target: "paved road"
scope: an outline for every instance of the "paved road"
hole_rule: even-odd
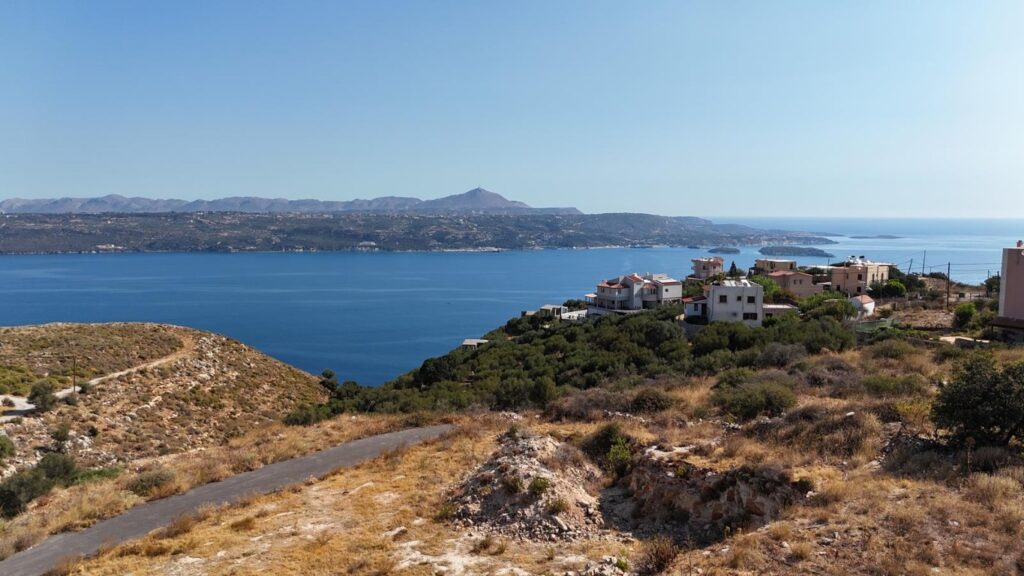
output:
[[[204,485],[182,494],[139,505],[118,516],[101,522],[81,531],[65,533],[50,537],[34,547],[18,553],[0,562],[0,576],[35,576],[47,572],[68,557],[93,555],[103,545],[120,543],[143,536],[156,529],[166,525],[179,516],[193,512],[205,505],[230,503],[255,493],[267,493],[311,477],[321,477],[342,467],[353,465],[404,445],[409,445],[435,438],[452,429],[452,425],[436,425],[374,436],[350,442],[312,454],[276,463],[217,482]]]

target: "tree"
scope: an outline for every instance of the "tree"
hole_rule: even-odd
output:
[[[779,285],[774,280],[763,275],[756,275],[749,278],[750,281],[761,286],[762,286],[764,294],[764,302],[769,303],[774,302],[781,292]]]
[[[1024,362],[1011,363],[1000,370],[993,357],[986,355],[975,355],[958,367],[951,381],[942,386],[932,408],[931,417],[935,424],[951,433],[954,440],[962,443],[971,440],[977,445],[1008,445],[1014,438],[1021,439],[1024,428]]]
[[[742,272],[737,268],[735,261],[732,262],[727,275],[732,278],[736,278],[742,276]]]
[[[988,278],[984,281],[984,286],[986,291],[986,295],[990,295],[994,293],[998,293],[1000,291],[1001,279],[999,275],[995,275]]]
[[[51,410],[57,402],[57,398],[55,394],[55,389],[54,384],[46,380],[37,382],[32,387],[28,399],[36,408],[39,412],[45,412]]]

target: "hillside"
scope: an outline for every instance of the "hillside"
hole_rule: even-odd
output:
[[[49,342],[48,350],[64,350],[71,346],[87,359],[92,351],[104,352],[83,376],[118,371],[141,365],[148,367],[99,382],[73,397],[74,403],[58,402],[52,410],[1,425],[1,429],[14,440],[19,452],[9,463],[18,467],[39,458],[39,447],[52,444],[49,432],[65,422],[69,427],[68,453],[84,466],[107,466],[215,445],[276,420],[291,407],[319,399],[321,391],[316,379],[226,337],[184,328],[149,324],[89,325],[60,325],[5,329],[0,335],[5,347],[27,346],[34,348]],[[93,344],[93,349],[76,347],[85,340]],[[166,342],[178,344],[171,349]]]
[[[288,213],[359,212],[413,212],[427,214],[458,213],[555,213],[578,214],[576,208],[534,208],[522,202],[508,200],[500,195],[481,188],[476,188],[467,192],[430,200],[408,197],[391,196],[347,201],[329,201],[308,199],[290,200],[282,198],[232,197],[208,200],[155,199],[114,195],[90,198],[9,199],[0,201],[0,213],[77,214],[124,213],[205,212]]]
[[[1024,528],[1024,479],[1017,447],[961,451],[947,445],[926,414],[936,395],[935,382],[950,378],[962,353],[913,345],[897,336],[841,353],[785,350],[754,343],[749,368],[722,370],[718,375],[612,379],[599,387],[558,398],[544,411],[476,413],[459,418],[460,432],[440,442],[414,447],[316,482],[206,513],[164,532],[117,547],[69,569],[73,574],[238,573],[455,574],[760,574],[1016,574],[1023,561],[1018,542]],[[790,389],[790,401],[747,413],[738,390]],[[997,352],[997,362],[1005,367],[1024,358],[1022,350]]]
[[[974,386],[1024,386],[1024,348],[966,351],[898,326],[859,338],[824,305],[753,328],[737,324],[713,324],[689,341],[680,337],[672,308],[580,323],[518,318],[489,334],[490,344],[440,357],[379,390],[338,385],[327,405],[338,416],[303,426],[271,422],[204,450],[149,459],[118,477],[62,488],[0,529],[0,555],[49,532],[87,524],[149,499],[359,435],[444,418],[459,427],[442,440],[399,450],[327,478],[184,518],[140,540],[108,548],[97,557],[63,566],[65,574],[240,573],[309,574],[570,574],[574,576],[641,574],[1015,574],[1024,561],[1018,542],[1024,531],[1024,459],[1019,441],[1024,430],[979,427],[971,418],[1002,417],[986,408],[984,395],[965,401]],[[188,330],[176,334],[193,360],[232,354],[221,347],[193,356]],[[433,417],[372,415],[361,410],[412,411],[433,408]],[[1011,421],[1016,423],[1024,404],[1001,400]],[[198,430],[218,421],[208,413],[195,420]]]
[[[832,241],[798,232],[768,232],[743,226],[719,225],[707,220],[690,217],[667,217],[644,214],[533,214],[519,215],[497,214],[335,213],[242,213],[209,212],[199,213],[128,214],[11,214],[0,216],[0,253],[211,251],[223,252],[242,251],[435,250],[515,249],[669,245],[680,246],[695,244],[709,245],[806,244],[828,243]]]

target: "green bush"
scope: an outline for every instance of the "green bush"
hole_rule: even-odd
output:
[[[539,476],[532,479],[527,488],[528,492],[533,496],[537,498],[541,497],[550,487],[550,480]]]
[[[954,328],[963,329],[971,327],[973,325],[977,312],[977,308],[973,302],[967,302],[957,305],[954,309]]]
[[[38,411],[43,412],[51,410],[57,404],[57,398],[55,394],[55,385],[49,381],[41,381],[33,384],[27,400],[34,405]]]
[[[73,481],[77,473],[77,469],[73,459],[65,454],[50,453],[46,455],[34,468],[17,472],[0,483],[0,512],[4,517],[11,518],[22,512],[30,502],[50,492],[55,485],[67,485]]]
[[[974,355],[958,367],[949,383],[940,387],[939,393],[932,407],[931,417],[935,424],[951,433],[955,442],[972,442],[977,446],[1006,446],[1015,439],[1021,439],[1024,428],[1024,362],[1011,363],[1000,370],[993,357],[985,355]]]
[[[16,449],[12,440],[5,434],[0,434],[0,463],[16,453]]]
[[[127,489],[141,497],[148,497],[175,480],[175,476],[173,472],[169,470],[161,468],[154,469],[142,472],[126,484]]]
[[[790,382],[762,377],[758,379],[738,381],[731,377],[716,384],[712,392],[712,402],[724,413],[740,420],[749,420],[762,415],[778,416],[797,402]]]
[[[621,437],[615,439],[607,454],[606,459],[608,469],[620,476],[624,475],[630,467],[632,462],[632,453],[625,438]]]
[[[865,377],[861,380],[861,384],[868,393],[878,396],[888,397],[920,395],[927,390],[927,384],[923,377],[917,374],[911,374],[900,376],[894,376],[879,374]]]
[[[673,406],[674,402],[673,398],[664,392],[655,388],[649,387],[644,387],[633,398],[630,404],[630,411],[636,413],[651,413],[663,411]]]
[[[286,425],[295,426],[307,426],[328,419],[333,415],[331,409],[326,405],[304,405],[296,408],[286,415],[283,421]]]
[[[869,347],[867,351],[870,357],[877,359],[901,359],[909,355],[919,353],[918,349],[909,343],[903,340],[892,338],[876,343]]]

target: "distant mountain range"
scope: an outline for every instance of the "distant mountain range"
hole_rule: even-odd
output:
[[[412,197],[389,196],[366,200],[358,199],[349,201],[291,200],[281,198],[233,197],[211,200],[154,199],[113,195],[90,198],[27,199],[14,198],[0,201],[0,213],[65,214],[69,213],[92,214],[108,213],[225,212],[264,213],[322,213],[345,212],[442,214],[460,213],[479,214],[581,214],[576,208],[534,208],[522,202],[509,200],[500,195],[481,188],[476,188],[467,192],[431,200],[423,200]]]

